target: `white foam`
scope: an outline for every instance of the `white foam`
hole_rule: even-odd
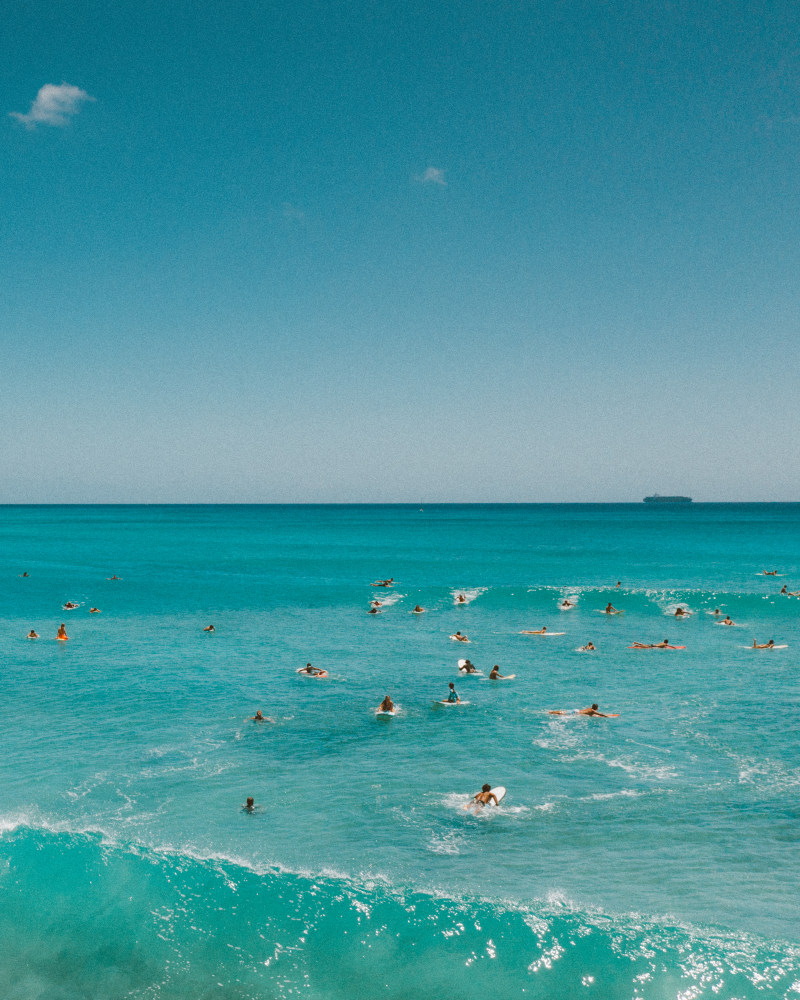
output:
[[[465,588],[451,591],[455,605],[463,605],[468,604],[487,591],[488,587],[478,587],[469,589]],[[465,601],[461,602],[457,600],[459,595],[463,595],[465,597]]]

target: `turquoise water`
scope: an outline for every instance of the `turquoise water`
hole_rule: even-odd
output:
[[[566,506],[0,507],[0,585],[2,596],[0,727],[0,996],[16,998],[140,997],[311,998],[512,997],[788,997],[800,995],[799,600],[777,594],[783,584],[800,591],[800,505],[693,505],[687,508]],[[472,817],[462,806],[484,781],[509,788],[502,806]],[[514,681],[458,676],[457,659],[467,654],[485,674],[496,662]],[[620,719],[561,718],[546,712],[595,702]],[[629,643],[666,638],[686,650],[629,651]],[[401,708],[395,719],[377,720],[373,710],[387,692]],[[452,679],[468,706],[435,708]],[[294,671],[308,661],[330,671],[326,680],[300,678]],[[769,653],[746,649],[754,638],[789,645]],[[729,612],[737,627],[718,626],[709,611]],[[369,581],[394,576],[393,590],[375,590]],[[626,614],[613,618],[598,613],[610,600]],[[378,616],[365,613],[375,596],[388,602]],[[543,625],[564,636],[520,636]],[[248,794],[260,805],[253,816],[240,810]],[[671,615],[678,602],[694,612],[683,621]],[[464,647],[447,638],[457,629],[471,636]],[[275,723],[248,722],[258,707]],[[570,612],[557,609],[565,595],[578,601]],[[71,639],[54,641],[61,621]],[[598,652],[576,651],[591,638]]]

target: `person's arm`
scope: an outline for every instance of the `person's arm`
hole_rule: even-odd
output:
[[[499,804],[499,802],[497,798],[493,792],[490,792],[490,798],[494,800],[494,803],[497,807]]]

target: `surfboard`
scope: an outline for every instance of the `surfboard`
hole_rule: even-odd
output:
[[[667,649],[682,650],[686,649],[686,645],[669,645],[665,647],[663,646],[634,646],[633,645],[626,647],[629,649],[643,650],[656,649]]]
[[[624,609],[620,610],[616,610],[608,612],[604,609],[595,609],[597,613],[602,613],[610,616],[615,615],[621,615],[625,613]]]
[[[452,640],[458,641],[466,643],[470,641],[466,636],[458,636],[455,634],[453,634],[448,637]]]
[[[741,647],[754,650],[759,651],[762,649],[783,649],[788,648],[788,644],[776,644],[770,647],[769,646],[757,647],[749,646],[745,646]]]
[[[511,675],[506,675],[498,677],[492,678],[490,677],[486,679],[497,681],[514,679],[516,677],[516,673]]]
[[[386,718],[393,718],[396,714],[396,710],[389,711],[377,709],[375,714],[377,718],[383,717]]]
[[[453,706],[460,706],[469,705],[471,702],[463,700],[457,702],[455,701],[441,700],[434,702],[434,705]]]
[[[324,678],[329,676],[327,670],[323,670],[318,673],[309,673],[303,668],[298,668],[296,671],[297,674],[313,678],[317,678],[319,677]]]

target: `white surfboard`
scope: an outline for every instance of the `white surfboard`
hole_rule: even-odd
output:
[[[768,646],[759,647],[759,646],[754,647],[753,645],[740,647],[743,648],[759,651],[762,649],[770,650],[768,649],[783,649],[788,648],[788,644],[776,644],[770,647]]]
[[[515,679],[516,673],[511,675],[505,675],[493,678],[489,677],[486,679],[495,681],[508,680]]]
[[[377,709],[375,714],[378,718],[382,717],[391,718],[395,717],[397,711],[393,710],[390,711]]]
[[[469,705],[471,702],[463,700],[455,701],[441,700],[434,702],[434,705],[451,706],[462,706]]]
[[[458,636],[455,634],[453,634],[448,637],[452,640],[466,643],[470,641],[466,636]]]

